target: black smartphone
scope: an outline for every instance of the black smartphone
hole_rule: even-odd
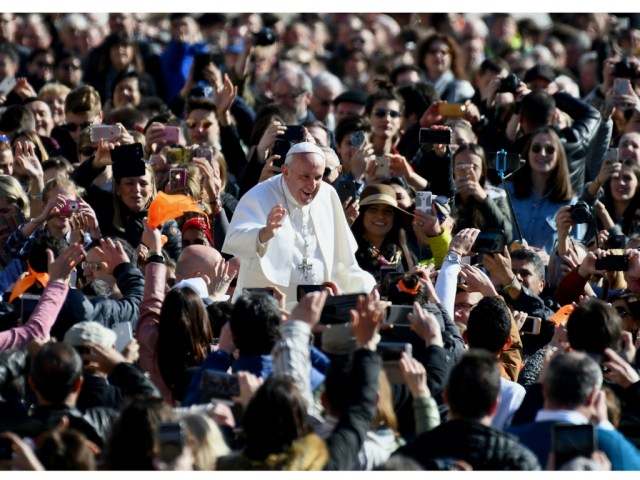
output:
[[[499,171],[506,173],[512,173],[519,169],[526,161],[518,154],[510,154],[503,150],[502,150],[492,155],[489,155],[487,159],[489,169]]]
[[[184,446],[184,426],[182,422],[160,421],[158,424],[158,438],[159,450],[158,455],[159,459],[166,463],[171,463],[182,453]]]
[[[21,302],[21,310],[20,321],[24,324],[29,320],[32,314],[39,302],[41,297],[40,295],[35,295],[26,293],[20,296]]]
[[[352,180],[342,180],[334,184],[337,191],[341,203],[344,203],[349,197],[353,201],[356,197],[356,183]]]
[[[194,83],[205,80],[202,70],[204,69],[204,67],[211,63],[215,63],[213,54],[209,53],[196,53],[193,62],[194,62],[193,79]]]
[[[303,296],[309,293],[317,291],[322,291],[324,287],[321,285],[314,285],[308,284],[306,285],[298,285],[296,292],[297,294],[297,301],[299,302]]]
[[[505,236],[503,231],[498,229],[494,230],[486,230],[479,233],[472,247],[472,252],[479,253],[499,253],[503,252],[505,244]]]
[[[405,305],[390,305],[387,310],[387,315],[385,321],[385,323],[396,326],[401,326],[408,327],[412,324],[408,318],[408,314],[413,312],[413,306]]]
[[[214,370],[206,370],[202,372],[201,385],[200,383],[201,391],[200,403],[208,403],[211,399],[229,400],[240,395],[240,391],[238,379],[236,375]]]
[[[552,446],[555,457],[555,465],[557,470],[569,461],[577,457],[583,457],[590,458],[592,454],[597,448],[597,442],[595,430],[592,424],[583,424],[579,425],[567,424],[555,424],[552,428]]]
[[[448,129],[443,130],[426,128],[421,128],[419,131],[419,144],[451,144],[452,136],[452,131]]]
[[[246,293],[255,294],[263,294],[271,296],[275,295],[274,294],[273,290],[268,289],[264,288],[243,288],[243,293],[248,294]]]
[[[357,308],[357,301],[360,296],[366,296],[366,293],[361,293],[359,294],[350,294],[327,297],[326,301],[321,314],[320,323],[324,325],[339,324],[350,323],[350,310]]]
[[[273,161],[273,166],[281,167],[284,163],[287,154],[292,145],[288,140],[280,139],[276,139],[272,150],[271,155],[278,155],[281,157]]]
[[[283,134],[278,137],[279,138],[286,140],[290,142],[301,142],[304,138],[304,127],[301,125],[286,125],[286,130]]]
[[[138,161],[144,158],[143,148],[141,143],[135,143],[131,144],[127,144],[118,146],[111,150],[111,157],[113,163],[121,162],[125,162]]]
[[[542,321],[540,317],[536,317],[528,316],[525,321],[520,331],[520,332],[524,334],[535,335],[539,335],[541,330],[541,325]]]
[[[381,355],[383,362],[398,362],[400,359],[403,352],[408,354],[412,358],[412,346],[410,343],[394,342],[380,342],[377,347],[377,352]]]
[[[629,261],[628,256],[624,255],[607,255],[607,256],[596,260],[595,265],[595,270],[618,271],[627,271],[629,267]]]

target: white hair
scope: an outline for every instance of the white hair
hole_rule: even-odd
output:
[[[344,91],[344,86],[340,79],[335,75],[327,71],[322,71],[315,76],[312,80],[312,87],[314,92],[319,88],[323,87],[331,91],[336,93],[337,96]]]

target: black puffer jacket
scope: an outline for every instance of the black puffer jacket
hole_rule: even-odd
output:
[[[540,465],[535,455],[526,447],[518,442],[514,436],[471,420],[452,420],[418,436],[416,440],[397,450],[394,454],[401,454],[412,458],[422,464],[425,469],[437,469],[435,460],[446,457],[463,460],[471,465],[474,470],[540,470]]]

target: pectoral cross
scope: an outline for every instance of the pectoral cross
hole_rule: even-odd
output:
[[[305,281],[309,281],[309,275],[312,271],[313,267],[312,265],[308,263],[306,258],[303,258],[302,263],[296,267],[298,268],[296,269],[300,270]]]

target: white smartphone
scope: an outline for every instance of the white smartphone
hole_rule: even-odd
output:
[[[432,214],[432,192],[426,191],[416,191],[416,210],[428,214]]]
[[[117,336],[116,341],[115,347],[117,351],[122,352],[126,346],[133,337],[132,326],[131,322],[120,322],[115,324],[114,324],[112,328],[115,332]]]
[[[5,96],[9,94],[17,84],[17,81],[15,77],[5,77],[0,83],[0,96]]]
[[[625,78],[616,78],[614,81],[614,95],[626,95],[630,93],[631,87],[630,80]]]
[[[92,125],[91,128],[91,133],[90,138],[91,142],[97,142],[102,139],[108,142],[118,139],[120,136],[120,130],[118,126],[110,125]]]
[[[377,156],[375,160],[376,164],[376,170],[375,172],[376,176],[389,177],[390,175],[390,161],[388,157],[384,156]]]

